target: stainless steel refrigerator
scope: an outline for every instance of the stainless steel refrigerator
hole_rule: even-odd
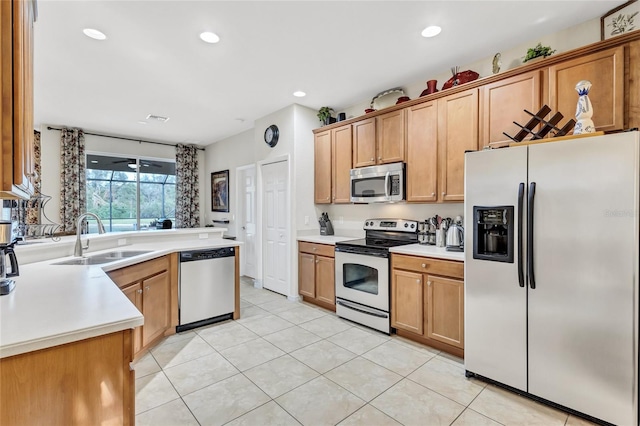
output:
[[[465,164],[465,364],[468,376],[481,376],[528,394],[604,421],[620,425],[638,425],[638,394],[639,212],[640,140],[638,131],[609,135],[467,153]]]

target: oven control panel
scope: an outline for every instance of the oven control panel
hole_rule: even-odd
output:
[[[412,220],[398,219],[367,219],[363,229],[367,231],[372,230],[388,231],[405,232],[417,232],[417,221]]]

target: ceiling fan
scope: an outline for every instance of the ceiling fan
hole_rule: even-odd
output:
[[[122,159],[124,160],[114,161],[113,164],[128,163],[127,166],[130,168],[135,170],[138,167],[135,159]],[[142,167],[155,167],[160,168],[163,166],[161,165],[150,161],[144,160],[140,160],[139,162]]]

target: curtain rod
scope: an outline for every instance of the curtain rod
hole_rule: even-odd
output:
[[[114,136],[83,131],[84,134],[117,139],[126,140],[142,143],[155,144],[169,146],[177,146],[174,144],[166,143],[151,141],[147,141],[145,140]],[[46,128],[49,130],[54,130],[61,131],[61,128],[56,128],[49,126]],[[196,148],[199,150],[205,151],[205,148]]]

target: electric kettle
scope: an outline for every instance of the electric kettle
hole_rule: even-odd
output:
[[[462,226],[462,217],[457,215],[455,222],[450,225],[447,231],[446,240],[446,251],[455,251],[460,252],[464,251],[464,229]]]

